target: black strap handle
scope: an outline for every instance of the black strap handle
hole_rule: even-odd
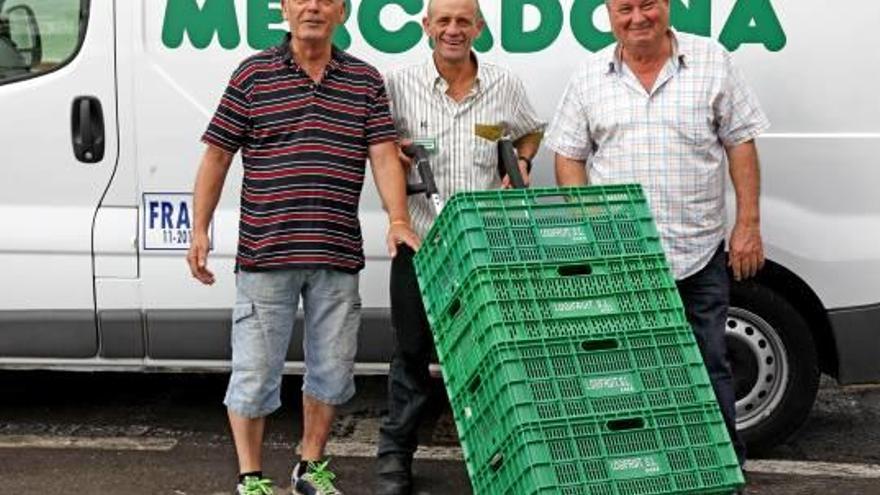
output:
[[[497,141],[498,148],[499,170],[502,176],[509,176],[512,187],[518,189],[522,189],[526,187],[519,166],[519,159],[518,154],[512,140],[508,137],[503,137]]]

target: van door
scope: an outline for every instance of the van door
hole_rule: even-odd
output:
[[[98,349],[93,278],[92,229],[97,207],[111,180],[117,160],[117,137],[115,77],[114,3],[110,0],[0,0],[0,175],[0,354],[0,360],[18,357],[77,358],[95,356]]]

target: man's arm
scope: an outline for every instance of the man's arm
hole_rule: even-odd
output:
[[[193,277],[207,285],[213,284],[215,280],[214,275],[207,267],[207,260],[210,244],[208,236],[208,229],[216,207],[219,201],[225,179],[232,161],[233,155],[213,145],[208,145],[204,154],[198,171],[194,188],[194,225],[191,246],[187,255],[187,260]]]
[[[586,160],[580,160],[567,157],[556,152],[555,157],[555,165],[556,181],[558,185],[563,187],[568,186],[583,186],[589,183],[588,173],[586,167]]]
[[[387,238],[388,252],[392,257],[396,256],[397,244],[404,243],[410,246],[413,250],[417,250],[420,244],[418,236],[412,231],[406,197],[406,180],[404,170],[398,156],[398,145],[392,141],[387,141],[369,146],[369,155],[375,182],[379,193],[389,217],[389,228]]]
[[[729,264],[737,281],[752,277],[764,264],[763,244],[760,231],[760,210],[759,206],[760,184],[760,175],[757,149],[754,141],[750,140],[741,144],[726,148],[729,165],[729,170],[736,197],[736,218],[729,245]]]

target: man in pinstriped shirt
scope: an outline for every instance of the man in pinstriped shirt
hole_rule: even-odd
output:
[[[764,262],[759,216],[759,167],[754,139],[770,125],[756,98],[724,49],[710,40],[671,31],[669,23],[669,0],[606,0],[612,27],[618,43],[592,56],[570,82],[548,133],[547,145],[556,152],[557,181],[563,185],[639,182],[645,188],[690,321],[693,327],[741,464],[745,459],[745,449],[735,430],[735,399],[731,372],[725,356],[725,321],[729,302],[725,252],[724,166],[727,162],[736,194],[736,220],[729,243],[729,265],[736,280],[752,277]]]
[[[423,23],[424,29],[434,43],[433,56],[427,62],[390,74],[387,82],[393,117],[402,142],[414,141],[425,146],[429,151],[436,183],[443,200],[460,191],[508,187],[508,179],[499,177],[496,140],[486,139],[510,135],[519,153],[521,174],[527,183],[531,159],[537,151],[544,127],[527,98],[522,82],[505,69],[477,60],[471,46],[484,27],[477,0],[431,0]],[[433,343],[412,263],[413,251],[402,245],[393,261],[390,281],[392,320],[396,338],[396,347],[389,376],[389,414],[380,427],[377,492],[381,495],[411,493],[411,459],[417,447],[417,430],[427,402],[430,383],[428,369]],[[424,237],[435,218],[434,206],[422,195],[408,199],[413,231]],[[418,181],[416,170],[410,170],[412,182]]]

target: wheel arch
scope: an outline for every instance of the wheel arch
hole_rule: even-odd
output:
[[[768,259],[763,267],[757,274],[754,281],[771,289],[789,302],[806,320],[815,343],[819,364],[820,371],[833,377],[837,378],[839,373],[839,364],[837,348],[827,310],[817,295],[807,283],[796,274],[782,265]]]

